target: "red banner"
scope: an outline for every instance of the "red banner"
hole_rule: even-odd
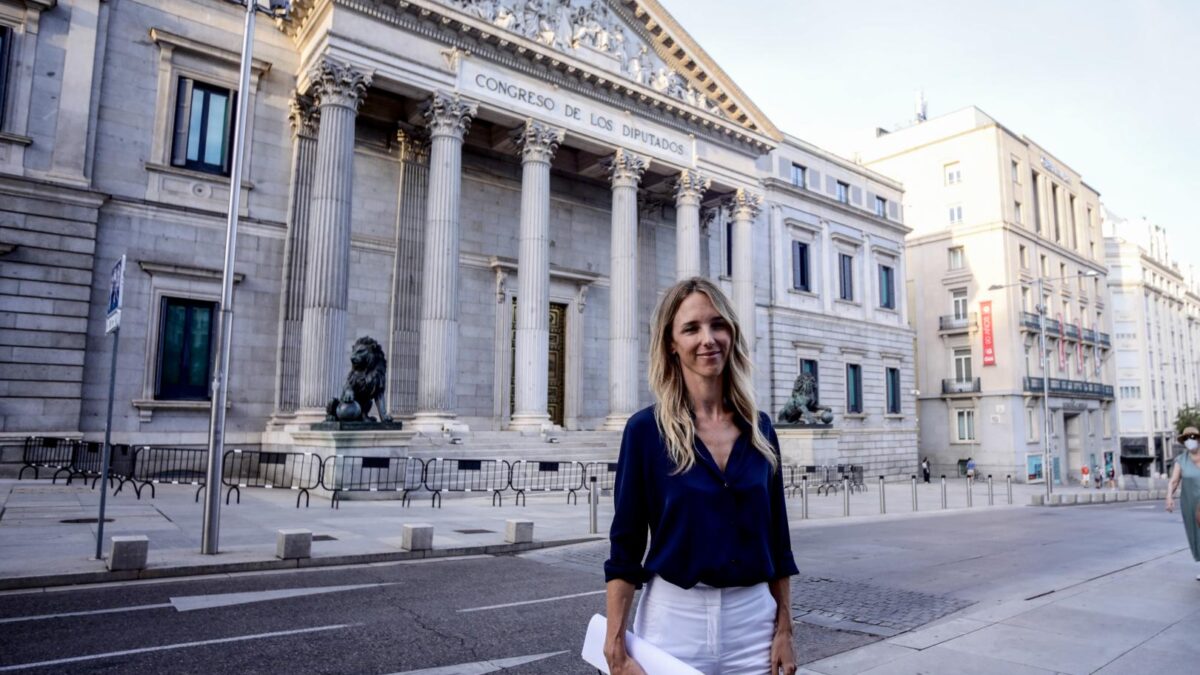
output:
[[[1062,314],[1058,313],[1057,318],[1059,329],[1058,349],[1059,355],[1059,370],[1065,375],[1067,375],[1067,358],[1065,332],[1066,326]]]
[[[1095,376],[1100,377],[1102,366],[1101,355],[1101,351],[1098,346],[1094,346],[1092,351],[1095,361],[1094,366]],[[1092,329],[1097,345],[1099,341],[1098,325],[1094,322],[1092,324]]]
[[[992,301],[981,301],[980,306],[980,312],[982,329],[983,349],[983,366],[992,366],[996,365],[996,360],[994,342]]]
[[[1076,342],[1077,352],[1077,373],[1081,375],[1083,374],[1085,370],[1082,334],[1083,324],[1081,323],[1077,326],[1077,331],[1080,336],[1079,340]]]

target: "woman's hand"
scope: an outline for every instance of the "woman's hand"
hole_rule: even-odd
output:
[[[771,644],[770,653],[771,675],[776,675],[780,673],[784,675],[793,675],[797,671],[791,630],[776,630]]]
[[[1165,506],[1165,510],[1169,513],[1173,512],[1175,505],[1175,501],[1173,497],[1169,494],[1167,495]]]
[[[646,675],[644,670],[628,653],[623,642],[619,644],[614,641],[606,641],[603,652],[611,675]]]

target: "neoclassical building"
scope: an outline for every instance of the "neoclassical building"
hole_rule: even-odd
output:
[[[98,438],[103,430],[111,340],[103,334],[109,271],[122,254],[128,262],[115,397],[114,442],[203,445],[206,435],[229,190],[242,191],[234,296],[227,444],[272,447],[292,444],[343,386],[351,344],[362,334],[377,338],[390,361],[385,410],[406,424],[389,444],[437,444],[448,429],[476,440],[620,430],[627,416],[650,402],[645,376],[651,314],[662,290],[681,277],[708,275],[729,291],[754,347],[759,404],[773,413],[783,405],[801,368],[817,368],[822,399],[840,418],[835,458],[901,474],[916,466],[912,334],[905,317],[901,185],[782,134],[655,0],[296,0],[288,21],[259,20],[249,89],[237,91],[243,9],[221,0],[0,0],[5,81],[0,136],[0,405],[0,430],[8,440],[39,432]],[[230,186],[234,111],[240,96],[248,103],[243,181]]]

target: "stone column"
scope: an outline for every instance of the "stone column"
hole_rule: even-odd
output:
[[[638,409],[638,367],[639,363],[637,321],[637,272],[638,218],[637,195],[640,179],[648,164],[648,158],[618,148],[609,164],[612,190],[610,265],[610,343],[609,414],[604,425],[609,430],[621,430],[628,419]]]
[[[755,349],[756,328],[755,323],[755,298],[753,276],[754,269],[753,248],[753,223],[760,210],[762,197],[739,188],[731,199],[730,207],[733,221],[732,250],[733,267],[732,272],[732,301],[736,310],[752,359]]]
[[[455,418],[455,387],[457,370],[459,221],[461,188],[461,169],[463,140],[478,106],[454,93],[438,92],[425,104],[424,111],[431,138],[430,161],[423,264],[417,411],[412,427],[420,431],[440,431],[445,422]]]
[[[280,304],[280,326],[277,350],[277,365],[275,403],[276,413],[292,412],[297,408],[299,397],[299,374],[300,370],[307,248],[309,236],[311,199],[316,162],[319,114],[313,99],[296,93],[291,101],[289,119],[295,136],[293,148],[287,227]]]
[[[398,183],[397,212],[390,309],[390,341],[385,349],[388,362],[387,409],[394,417],[411,416],[416,412],[419,335],[423,241],[429,166],[429,141],[423,134],[414,134],[402,128],[397,131],[400,176]]]
[[[685,169],[680,173],[675,186],[676,214],[676,279],[681,280],[701,275],[700,234],[700,201],[711,183],[710,179],[691,169]]]
[[[335,397],[347,367],[345,325],[348,300],[351,208],[356,115],[372,77],[347,65],[325,60],[311,71],[312,93],[320,112],[316,162],[310,208],[310,227],[306,259],[300,378],[300,408],[323,409],[330,398]]]
[[[549,224],[550,162],[564,136],[563,130],[530,120],[512,135],[522,157],[522,183],[518,263],[518,288],[516,313],[515,380],[515,409],[510,422],[510,429],[537,429],[550,422],[548,411],[549,310]]]

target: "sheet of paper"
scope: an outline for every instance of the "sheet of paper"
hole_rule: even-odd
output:
[[[628,651],[648,675],[702,675],[701,672],[682,662],[656,646],[639,638],[630,632],[626,632],[626,642]],[[595,614],[589,623],[581,655],[584,660],[607,675],[609,670],[603,654],[603,649],[607,626],[607,620],[603,615]]]

